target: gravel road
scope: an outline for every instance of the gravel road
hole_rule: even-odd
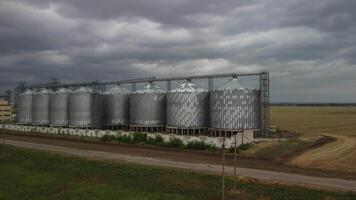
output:
[[[113,152],[85,149],[81,149],[73,147],[67,147],[40,143],[11,140],[7,139],[5,144],[26,148],[49,151],[82,157],[97,159],[111,160],[125,162],[149,165],[182,169],[217,174],[221,174],[221,165],[205,163],[189,162],[176,161],[171,159],[167,159],[155,158],[147,156],[129,155],[129,154]],[[274,183],[290,184],[330,190],[343,191],[351,191],[356,192],[356,181],[339,179],[335,178],[315,177],[290,173],[269,171],[265,170],[244,168],[238,167],[237,170],[238,176],[253,178]],[[226,167],[225,172],[231,176],[233,173],[233,167]]]

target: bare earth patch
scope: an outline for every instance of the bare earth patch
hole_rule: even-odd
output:
[[[303,167],[316,168],[322,168],[342,171],[351,172],[356,172],[356,139],[349,136],[345,136],[332,134],[325,134],[336,138],[336,141],[306,152],[303,154],[291,160],[289,163]]]
[[[301,132],[305,133],[305,137],[316,135],[324,135],[336,138],[334,142],[324,145],[306,152],[290,160],[289,163],[295,165],[307,168],[326,169],[348,172],[356,172],[356,107],[272,107],[271,116],[272,125],[276,125],[286,130]]]

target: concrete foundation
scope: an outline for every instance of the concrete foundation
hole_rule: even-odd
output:
[[[33,134],[40,133],[44,134],[61,135],[71,135],[85,137],[101,138],[105,135],[118,136],[123,135],[128,136],[132,136],[133,132],[124,131],[120,131],[89,129],[85,129],[62,127],[55,127],[33,126],[28,125],[8,124],[1,124],[0,127],[8,130],[26,132]],[[184,145],[194,141],[207,143],[219,148],[222,146],[223,138],[221,137],[214,137],[194,135],[183,135],[160,133],[144,133],[150,138],[154,138],[158,136],[162,137],[165,142],[167,142],[174,138],[177,138],[183,141]],[[237,143],[237,147],[243,144],[252,143],[254,140],[254,130],[245,130],[245,131],[237,133],[236,137]],[[234,147],[235,138],[234,134],[233,136],[228,136],[225,140],[225,144],[226,148]]]

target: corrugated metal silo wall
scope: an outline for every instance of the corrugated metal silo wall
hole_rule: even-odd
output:
[[[73,93],[69,95],[69,126],[76,127],[99,128],[101,127],[102,123],[102,114],[103,108],[102,96],[98,94],[86,93]]]
[[[225,129],[260,129],[260,90],[244,90],[230,90],[212,91],[210,95],[210,125],[212,128]]]
[[[32,109],[32,123],[38,125],[45,125],[49,124],[49,94],[36,94],[33,96]]]
[[[172,92],[167,94],[167,126],[178,127],[207,127],[209,122],[209,92]]]
[[[135,93],[130,95],[130,124],[134,125],[153,126],[161,125],[165,125],[166,121],[166,94],[162,93]]]
[[[68,101],[69,95],[65,93],[60,93],[56,94],[51,94],[50,96],[49,115],[49,121],[50,125],[63,126],[67,126],[69,122]]]
[[[111,125],[120,125],[129,124],[129,115],[130,109],[129,111],[130,98],[128,94],[111,94],[107,95],[103,95],[104,105],[104,124]]]
[[[16,115],[17,121],[18,123],[27,124],[31,124],[32,122],[32,104],[33,96],[31,95],[19,95],[17,101],[17,111]]]

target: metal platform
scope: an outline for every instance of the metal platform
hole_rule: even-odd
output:
[[[166,133],[170,134],[185,135],[206,135],[208,132],[208,128],[206,127],[173,127],[167,126],[166,129]]]
[[[208,133],[209,136],[216,137],[230,137],[234,135],[238,135],[236,134],[241,133],[245,131],[243,130],[237,130],[221,129],[209,128]]]
[[[155,126],[151,126],[135,125],[130,125],[130,131],[139,132],[164,132],[165,130],[165,126],[163,125]]]
[[[128,130],[130,129],[130,125],[128,124],[121,124],[123,125],[117,124],[104,124],[103,126],[104,130]]]
[[[24,125],[28,126],[32,124],[30,123],[14,123],[17,125]]]
[[[99,127],[86,127],[82,126],[84,127],[78,126],[69,126],[67,127],[73,129],[77,129],[92,130],[97,130],[102,128]]]
[[[70,126],[66,125],[51,125],[50,123],[49,127],[58,128],[67,128]]]
[[[49,127],[51,125],[47,124],[31,124],[32,126],[45,127]]]

